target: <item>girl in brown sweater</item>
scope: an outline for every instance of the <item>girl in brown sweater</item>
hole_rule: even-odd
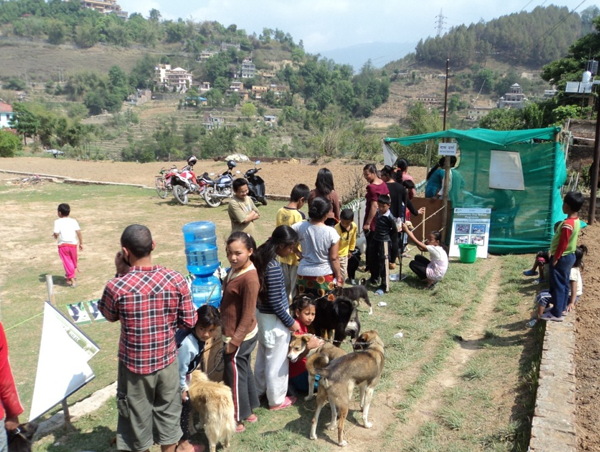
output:
[[[254,381],[254,377],[251,366],[250,357],[257,344],[258,333],[257,322],[255,314],[260,285],[258,275],[251,259],[256,247],[254,239],[248,234],[244,232],[233,232],[227,241],[226,252],[231,268],[224,281],[221,307],[222,331],[225,344],[224,357],[224,381],[232,390],[235,417],[237,424],[236,432],[243,432],[245,428],[242,420],[253,423],[259,419],[251,411],[259,406],[259,400]]]

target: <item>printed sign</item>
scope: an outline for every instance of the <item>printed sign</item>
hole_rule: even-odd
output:
[[[525,190],[524,178],[520,154],[517,152],[492,150],[491,154],[489,174],[489,188],[494,189],[517,190]]]
[[[447,156],[456,156],[457,154],[457,143],[439,143],[438,148],[438,155]]]
[[[491,223],[491,208],[455,208],[451,236],[450,251],[449,256],[456,257],[460,256],[459,244],[466,244],[477,245],[477,258],[487,258],[488,252],[490,223]]]

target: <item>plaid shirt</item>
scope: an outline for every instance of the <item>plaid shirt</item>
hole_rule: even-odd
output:
[[[121,331],[118,357],[131,372],[138,374],[149,374],[165,368],[175,360],[177,353],[175,334],[177,327],[193,328],[196,321],[196,313],[192,303],[189,289],[182,275],[175,271],[157,265],[152,267],[132,267],[128,273],[110,280],[106,286],[97,307],[109,322],[121,321]]]

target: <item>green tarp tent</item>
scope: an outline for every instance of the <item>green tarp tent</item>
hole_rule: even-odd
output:
[[[512,131],[496,131],[484,129],[452,130],[399,138],[384,138],[386,144],[395,143],[405,146],[429,140],[453,139],[457,142],[460,153],[459,165],[452,171],[460,174],[453,181],[464,179],[464,185],[460,191],[456,186],[451,187],[453,208],[492,207],[492,220],[490,234],[489,251],[496,254],[537,252],[549,248],[555,222],[564,219],[560,189],[567,177],[565,156],[560,143],[557,139],[560,128],[549,128]],[[490,188],[490,171],[501,171],[496,167],[491,169],[492,151],[501,151],[518,153],[521,162],[524,185],[524,190]]]

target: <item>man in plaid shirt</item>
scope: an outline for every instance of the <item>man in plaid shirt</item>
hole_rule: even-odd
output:
[[[182,434],[179,423],[181,404],[175,335],[177,327],[193,328],[196,322],[196,316],[188,286],[181,274],[157,265],[152,266],[151,253],[155,245],[148,227],[140,225],[129,225],[121,235],[121,249],[115,259],[117,274],[106,286],[98,307],[109,322],[121,321],[119,352],[117,402],[119,415],[117,430],[117,450],[146,451],[155,443],[160,444],[162,452],[173,452]]]

